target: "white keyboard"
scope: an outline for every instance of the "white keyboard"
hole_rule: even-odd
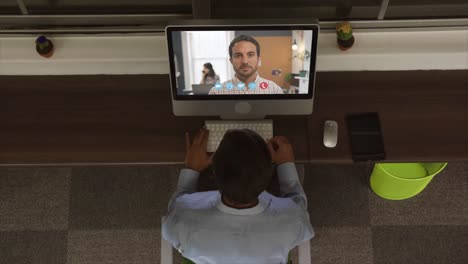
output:
[[[219,145],[226,131],[230,129],[241,129],[246,128],[254,131],[266,140],[273,138],[273,124],[272,120],[264,120],[206,120],[205,124],[210,133],[207,148],[207,152],[215,152]]]

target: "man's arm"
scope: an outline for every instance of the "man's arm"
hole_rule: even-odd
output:
[[[181,240],[180,235],[178,231],[176,218],[174,216],[174,208],[176,204],[177,199],[181,196],[185,194],[196,192],[199,173],[193,170],[184,168],[180,171],[177,188],[175,192],[172,196],[169,202],[168,209],[168,213],[163,219],[161,232],[164,239],[168,241],[171,245],[180,251],[182,251],[181,244]]]
[[[280,192],[282,197],[290,198],[303,209],[307,211],[307,198],[300,182],[295,164],[292,162],[287,162],[282,164],[277,167],[279,184],[280,186]]]
[[[291,145],[286,137],[280,137],[278,136],[268,141],[268,146],[273,162],[280,165],[277,168],[281,196],[289,198],[303,210],[304,210],[302,224],[297,234],[297,240],[292,244],[292,248],[304,241],[309,240],[315,235],[311,224],[307,210],[307,199],[304,191],[300,183],[297,171],[294,162],[294,153]]]
[[[191,169],[184,168],[180,172],[176,191],[175,192],[172,196],[169,202],[168,209],[169,213],[173,208],[178,197],[179,197],[185,194],[190,194],[196,192],[198,184],[199,172],[196,171]]]
[[[168,207],[168,215],[163,219],[162,228],[162,236],[180,251],[182,251],[179,230],[177,230],[177,218],[174,218],[176,201],[182,195],[196,192],[198,183],[199,172],[208,167],[212,161],[211,156],[206,151],[206,149],[209,133],[207,129],[203,128],[199,130],[192,143],[188,133],[185,134],[186,146],[185,168],[180,171],[178,182],[177,189],[171,198]]]
[[[274,90],[275,88],[274,93],[277,94],[284,94],[284,92],[282,88],[277,84],[274,82],[273,81],[274,86]]]
[[[294,162],[294,153],[291,145],[286,137],[278,136],[268,141],[268,146],[273,162],[279,165],[277,169],[278,171],[278,177],[280,186],[280,190],[282,197],[286,197],[290,198],[298,205],[305,210],[307,210],[307,199],[304,191],[300,183],[297,171]]]
[[[201,128],[195,137],[192,144],[188,133],[185,134],[186,146],[186,151],[185,164],[186,168],[181,170],[179,176],[178,183],[176,191],[171,198],[168,206],[169,212],[172,210],[178,197],[182,196],[182,195],[196,192],[198,183],[199,172],[207,168],[211,164],[212,160],[210,155],[206,151],[209,134],[209,131],[205,128]]]

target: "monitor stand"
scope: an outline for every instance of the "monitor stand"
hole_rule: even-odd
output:
[[[250,103],[246,102],[239,102],[235,104],[234,109],[234,113],[232,114],[221,115],[220,118],[223,119],[264,119],[265,115],[252,112],[252,106]]]

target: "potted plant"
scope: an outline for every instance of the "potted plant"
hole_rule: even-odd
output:
[[[309,59],[310,57],[310,52],[308,50],[304,50],[304,51],[298,53],[294,55],[294,58],[296,58],[300,60],[301,62],[302,68],[304,64],[304,61]],[[307,74],[307,70],[300,70],[299,73],[299,77],[306,77]]]
[[[345,51],[352,47],[355,41],[352,30],[351,24],[348,22],[342,22],[344,23],[339,23],[336,25],[337,41],[338,45],[341,50]]]
[[[306,77],[308,71],[306,70],[300,70],[299,73],[299,77]]]
[[[41,36],[37,38],[35,42],[36,44],[36,51],[42,56],[46,58],[50,58],[53,54],[54,50],[54,46],[52,42],[44,36]]]
[[[285,84],[283,90],[284,92],[289,94],[293,93],[297,93],[296,90],[295,86],[299,85],[294,82],[298,80],[296,79],[294,79],[294,74],[290,72],[291,73],[287,73],[284,79],[285,79]]]

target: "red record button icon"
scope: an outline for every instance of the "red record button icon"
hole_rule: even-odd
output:
[[[267,89],[268,87],[268,83],[266,82],[261,82],[259,86],[261,89]]]

